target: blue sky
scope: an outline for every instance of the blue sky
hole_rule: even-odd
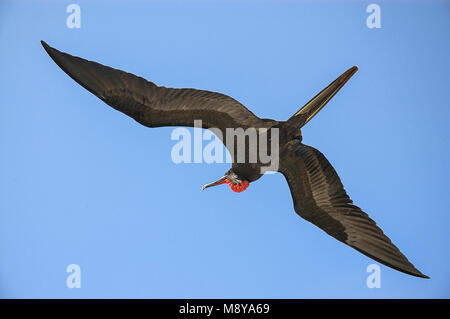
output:
[[[449,205],[449,148],[450,94],[448,89],[450,10],[449,2],[377,2],[381,8],[381,29],[368,29],[366,23],[368,2],[320,3],[293,1],[151,1],[1,1],[0,6],[1,73],[0,80],[0,296],[4,298],[428,298],[450,298]],[[337,170],[352,200],[371,216],[401,250],[430,280],[417,279],[381,265],[381,288],[368,289],[366,267],[375,262],[330,237],[295,214],[287,183],[281,174],[265,176],[238,195],[224,186],[201,192],[201,186],[220,177],[230,164],[173,164],[170,155],[175,142],[170,139],[172,128],[148,129],[104,104],[65,75],[50,59],[39,44],[41,38],[57,49],[140,75],[162,86],[206,89],[231,95],[259,116],[284,120],[349,67],[357,64],[359,71],[331,102],[303,130],[304,142],[321,150]],[[81,6],[81,29],[68,29],[66,7],[73,2]],[[81,288],[66,288],[66,266],[77,263],[81,268]]]

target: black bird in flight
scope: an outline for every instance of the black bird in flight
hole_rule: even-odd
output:
[[[424,278],[429,278],[416,269],[367,214],[354,204],[346,192],[337,173],[322,153],[312,147],[302,143],[301,128],[317,114],[351,77],[357,70],[356,66],[349,69],[318,94],[287,121],[279,121],[268,119],[260,119],[239,102],[226,95],[209,91],[186,88],[181,89],[159,86],[135,75],[61,52],[41,41],[45,50],[60,68],[83,87],[112,107],[148,127],[175,126],[193,126],[195,120],[202,120],[202,127],[206,129],[217,128],[224,132],[226,128],[234,128],[279,129],[279,171],[284,175],[289,185],[296,213],[333,237],[380,263],[407,274]],[[262,176],[261,163],[239,162],[235,161],[235,149],[228,149],[232,155],[233,162],[232,167],[224,176],[215,182],[205,185],[204,188],[226,183],[236,192],[240,192]],[[225,134],[221,141],[227,146]],[[247,156],[250,151],[246,148]]]

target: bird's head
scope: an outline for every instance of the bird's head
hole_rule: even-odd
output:
[[[225,173],[225,175],[216,181],[205,185],[202,187],[202,191],[203,190],[210,187],[219,185],[227,183],[233,192],[241,192],[247,189],[249,185],[249,181],[241,177],[237,174],[231,169]]]

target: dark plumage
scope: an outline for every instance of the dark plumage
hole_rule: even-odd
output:
[[[223,132],[228,128],[252,128],[261,129],[280,128],[280,163],[278,171],[284,175],[289,185],[297,214],[319,227],[331,236],[375,260],[397,270],[418,277],[429,278],[414,267],[368,215],[355,205],[346,193],[338,175],[322,153],[310,146],[303,144],[300,128],[308,122],[340,89],[358,69],[353,66],[310,101],[287,121],[279,121],[259,118],[237,101],[230,97],[219,93],[193,89],[178,89],[162,87],[135,75],[61,52],[42,42],[43,47],[59,67],[83,87],[117,110],[131,117],[141,124],[149,127],[172,126],[193,126],[195,120],[201,119],[204,129],[218,128]],[[263,163],[238,163],[234,160],[231,169],[220,180],[204,186],[205,188],[227,182],[233,190],[240,192],[262,176],[260,169]],[[233,159],[235,158],[235,149],[229,149]],[[226,144],[225,133],[222,141]]]

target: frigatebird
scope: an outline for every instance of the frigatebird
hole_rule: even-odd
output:
[[[194,120],[202,120],[202,128],[208,129],[217,128],[224,132],[226,128],[236,128],[279,129],[279,164],[278,171],[284,175],[289,185],[296,213],[333,237],[376,261],[406,274],[424,278],[430,278],[416,269],[367,214],[354,204],[346,192],[337,173],[322,153],[314,148],[302,143],[301,128],[314,117],[358,70],[356,66],[350,68],[306,104],[287,121],[280,121],[259,118],[236,100],[226,95],[214,92],[189,88],[166,88],[129,73],[59,51],[41,41],[43,47],[56,64],[75,81],[110,106],[148,127],[175,126],[194,126]],[[236,192],[241,192],[262,176],[261,167],[262,163],[237,162],[234,156],[232,166],[219,180],[203,186],[203,189],[226,183]],[[227,146],[224,135],[221,140]],[[228,149],[231,153],[236,150]]]

